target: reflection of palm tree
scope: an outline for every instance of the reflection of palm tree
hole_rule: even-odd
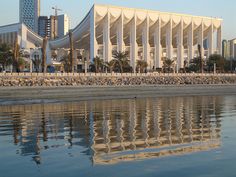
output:
[[[148,65],[146,61],[142,60],[138,60],[137,63],[137,67],[138,71],[140,71],[142,73],[145,71]]]

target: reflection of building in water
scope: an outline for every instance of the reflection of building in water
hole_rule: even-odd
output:
[[[93,122],[94,130],[92,139],[93,143],[92,148],[94,152],[93,160],[95,164],[101,164],[116,163],[120,161],[124,161],[135,160],[165,156],[185,154],[195,152],[216,148],[220,146],[220,121],[215,114],[216,110],[211,108],[215,107],[215,102],[208,105],[210,103],[207,98],[197,101],[201,103],[201,108],[196,102],[196,100],[188,98],[186,99],[182,98],[168,99],[165,98],[161,99],[157,99],[153,101],[147,100],[141,103],[135,100],[130,100],[128,104],[128,113],[124,112],[118,115],[114,114],[109,114],[111,110],[105,110],[103,114],[102,120],[97,120]]]
[[[176,98],[162,98],[135,100],[98,101],[66,104],[55,104],[15,106],[0,106],[0,137],[6,135],[13,135],[14,139],[14,143],[20,147],[19,151],[21,155],[32,156],[35,162],[38,164],[42,163],[43,159],[41,152],[51,148],[80,146],[87,150],[82,152],[92,157],[93,163],[98,164],[106,164],[135,160],[185,154],[216,148],[220,146],[220,130],[221,126],[220,121],[221,107],[222,97],[178,97]],[[10,126],[5,127],[6,120]]]

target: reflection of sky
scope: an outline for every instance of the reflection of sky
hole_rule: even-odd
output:
[[[191,97],[179,98],[165,98],[134,100],[124,100],[104,101],[86,102],[66,104],[56,104],[13,106],[4,106],[0,107],[0,140],[4,137],[14,137],[14,142],[19,153],[24,156],[31,156],[37,164],[44,163],[48,157],[43,155],[58,149],[61,153],[65,153],[69,149],[77,147],[80,149],[80,153],[91,157],[93,164],[110,164],[127,161],[140,160],[177,155],[181,155],[218,148],[220,146],[221,122],[220,118],[222,110],[221,102],[224,101],[222,97]],[[76,156],[71,153],[67,153],[71,157]],[[78,156],[78,160],[82,157]]]

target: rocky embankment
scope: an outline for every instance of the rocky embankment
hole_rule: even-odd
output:
[[[211,84],[225,84],[223,85],[232,84],[236,84],[236,76],[215,75],[217,76],[78,76],[74,77],[66,76],[25,76],[0,76],[0,87],[23,87],[44,86],[48,87],[63,86],[122,86],[122,85],[126,86],[133,85],[131,86],[140,85],[195,85],[206,84],[204,85]]]

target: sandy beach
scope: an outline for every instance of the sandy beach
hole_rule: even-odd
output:
[[[174,85],[166,86],[161,86],[155,85],[151,86],[150,85],[146,86],[80,86],[72,87],[74,86],[60,87],[0,87],[0,104],[18,104],[30,102],[31,103],[52,102],[75,101],[87,100],[104,99],[116,99],[135,98],[152,97],[175,96],[187,96],[210,95],[236,95],[236,85],[190,85],[172,86]]]

